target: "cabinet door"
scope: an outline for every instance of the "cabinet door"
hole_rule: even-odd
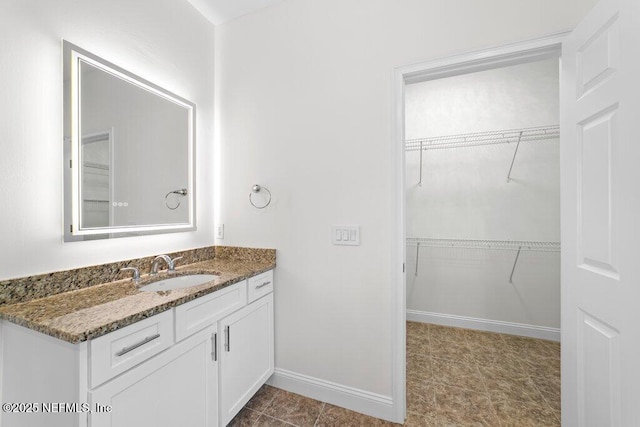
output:
[[[218,369],[214,347],[217,332],[215,327],[209,327],[107,383],[90,392],[89,397],[92,412],[90,426],[95,427],[138,427],[142,426],[167,427],[183,426],[196,427],[217,427],[217,373]],[[102,413],[97,408],[104,408],[108,404],[112,410],[104,409]]]
[[[220,323],[220,331],[224,340],[221,351],[220,384],[220,407],[221,425],[226,425],[242,408],[271,375],[274,370],[273,294],[269,294],[224,319]]]

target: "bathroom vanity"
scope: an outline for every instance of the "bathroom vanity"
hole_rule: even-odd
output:
[[[2,307],[2,395],[3,411],[0,417],[2,426],[119,426],[225,426],[242,408],[274,371],[273,257],[273,262],[224,259],[215,259],[181,267],[175,274],[212,273],[220,276],[211,282],[185,289],[145,293],[129,279],[104,284]]]

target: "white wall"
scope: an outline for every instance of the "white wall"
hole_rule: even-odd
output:
[[[393,282],[390,261],[394,194],[391,149],[392,76],[394,67],[569,29],[578,22],[595,1],[488,0],[484,2],[400,0],[288,0],[216,28],[216,88],[220,178],[217,220],[225,224],[225,244],[277,247],[279,264],[276,270],[276,368],[386,396],[392,395],[391,300]],[[330,245],[331,224],[360,224],[362,246],[344,247]],[[261,212],[252,208],[247,199],[251,185],[257,182],[268,187],[275,196],[271,206]]]
[[[0,279],[17,277],[209,245],[213,244],[213,174],[211,168],[213,151],[214,29],[188,2],[180,0],[92,1],[57,0],[53,1],[23,0],[3,0],[0,4],[0,138],[2,146],[0,161],[3,207],[0,211]],[[61,42],[63,38],[197,104],[197,232],[118,239],[63,243],[62,100]]]

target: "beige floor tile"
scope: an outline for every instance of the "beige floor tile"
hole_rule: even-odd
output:
[[[478,331],[462,329],[461,333],[469,343],[478,343],[495,347],[505,348],[506,344],[501,334],[493,333],[492,332]]]
[[[485,380],[494,379],[508,380],[522,378],[529,378],[527,371],[518,363],[517,359],[513,358],[505,360],[503,357],[502,361],[496,360],[492,363],[480,364],[478,366],[480,372]]]
[[[542,358],[531,355],[518,357],[519,362],[527,374],[532,377],[539,377],[560,378],[561,372],[560,358]]]
[[[485,379],[485,383],[487,387],[487,391],[493,401],[504,400],[521,402],[527,404],[546,406],[546,401],[534,384],[530,378],[498,378],[494,377]]]
[[[560,426],[560,422],[556,416],[554,411],[549,408],[542,406],[527,404],[521,402],[509,401],[494,401],[493,404],[502,426],[509,427],[553,427]]]
[[[315,427],[387,427],[400,426],[400,424],[396,424],[351,411],[343,408],[328,404],[325,404],[315,425]]]
[[[480,351],[471,349],[471,362],[476,364],[478,367],[489,366],[508,366],[515,370],[520,370],[521,372],[518,376],[525,376],[527,375],[518,358],[510,352],[504,350],[500,352],[488,351]]]
[[[260,413],[256,412],[245,407],[240,411],[228,425],[228,427],[253,427],[260,416]]]
[[[507,335],[505,335],[504,339],[508,349],[518,356],[530,358],[532,357],[537,358],[552,358],[557,357],[557,353],[552,346],[543,340]]]
[[[426,323],[408,321],[406,324],[406,328],[408,333],[412,334],[419,333],[423,333],[428,334],[430,325]]]
[[[292,425],[281,420],[270,417],[266,415],[262,414],[254,425],[254,427],[291,427]]]
[[[426,415],[412,412],[408,412],[406,420],[403,426],[406,427],[437,427],[441,424],[438,423],[438,415],[434,412],[430,413]]]
[[[264,411],[271,403],[280,390],[276,388],[265,384],[258,391],[244,407],[260,412]]]
[[[487,394],[445,385],[434,385],[436,397],[436,412],[439,425],[490,426],[497,426],[499,423],[489,397]]]
[[[300,427],[311,427],[315,424],[323,404],[322,402],[282,390],[281,392],[277,394],[269,406],[262,412],[267,416],[293,424]]]
[[[486,390],[483,377],[475,364],[443,359],[432,358],[432,369],[433,375],[431,380],[432,382],[474,390],[484,393]]]
[[[429,324],[429,335],[430,339],[434,339],[444,341],[456,341],[465,342],[465,334],[463,329]]]
[[[407,419],[404,425],[409,427],[454,426],[468,427],[473,426],[532,427],[560,425],[560,344],[555,342],[413,322],[407,322]],[[234,427],[264,426],[269,427],[358,427],[395,426],[390,423],[264,385],[229,426]]]
[[[431,384],[422,380],[416,380],[411,378],[407,378],[407,411],[408,411],[424,415],[431,413],[435,410],[435,390]]]
[[[561,407],[561,382],[559,377],[554,378],[550,377],[531,377],[534,384],[538,389],[543,396],[550,407],[556,411],[560,411]]]
[[[407,366],[406,373],[407,377],[417,380],[429,381],[432,376],[432,366],[431,359],[428,355],[420,354],[414,354],[407,358]]]
[[[469,347],[464,340],[455,340],[449,341],[437,339],[431,339],[430,344],[430,353],[433,358],[445,359],[455,361],[460,361],[470,363],[472,363],[474,356]]]

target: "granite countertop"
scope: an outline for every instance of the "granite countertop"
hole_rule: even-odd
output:
[[[165,271],[150,279],[148,275],[143,275],[140,283],[136,285],[130,278],[92,286],[19,303],[5,305],[0,307],[0,318],[71,343],[77,343],[98,337],[118,329],[231,285],[275,267],[275,259],[215,258],[208,260],[194,263],[176,268],[177,272],[169,276]],[[204,284],[187,288],[156,292],[148,292],[137,290],[140,286],[169,277],[195,273],[204,273],[220,275],[217,279]]]

